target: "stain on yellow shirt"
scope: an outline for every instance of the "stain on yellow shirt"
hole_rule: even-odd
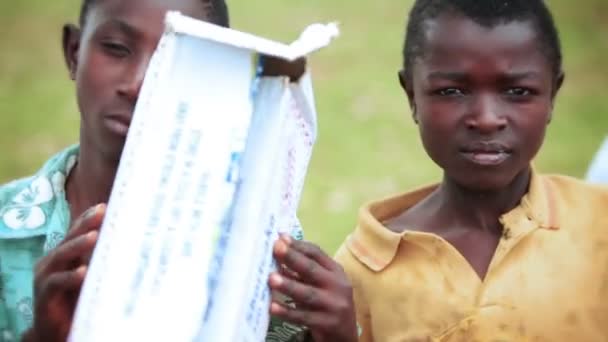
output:
[[[369,204],[361,209],[358,226],[338,251],[336,258],[342,264],[353,283],[358,322],[362,330],[360,341],[468,341],[608,341],[608,190],[562,176],[544,176],[533,174],[529,191],[516,208],[501,217],[504,232],[492,260],[486,278],[482,281],[461,254],[443,239],[433,234],[408,231],[399,234],[389,231],[382,223],[402,213],[433,191],[434,186]]]

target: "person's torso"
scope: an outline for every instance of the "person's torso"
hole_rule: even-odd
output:
[[[69,208],[65,196],[65,180],[76,161],[78,146],[72,146],[51,158],[38,173],[31,177],[15,181],[0,187],[0,341],[17,341],[20,335],[33,323],[33,292],[34,268],[40,258],[59,244],[64,238],[69,226],[70,217]]]
[[[374,341],[381,341],[593,341],[608,340],[608,236],[604,231],[608,226],[608,215],[602,212],[608,207],[608,194],[569,179],[537,176],[539,193],[526,197],[520,206],[502,217],[504,232],[492,257],[488,271],[483,281],[459,252],[444,239],[434,234],[407,232],[398,237],[399,241],[390,260],[373,261],[375,244],[362,241],[370,232],[354,232],[338,256],[353,279],[356,296],[367,304]],[[377,256],[391,255],[381,251]]]

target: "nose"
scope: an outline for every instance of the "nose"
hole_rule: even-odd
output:
[[[130,66],[124,73],[122,82],[118,90],[119,95],[127,99],[134,104],[137,100],[140,92],[145,75],[150,59],[150,57],[145,57],[138,61],[134,61]]]
[[[486,135],[495,133],[504,130],[507,126],[508,122],[506,117],[501,112],[500,100],[490,94],[481,94],[472,98],[470,113],[466,119],[466,125],[468,129]]]

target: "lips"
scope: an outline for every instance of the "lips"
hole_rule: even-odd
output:
[[[112,114],[114,115],[108,115],[104,117],[104,123],[107,128],[113,133],[126,138],[131,121],[131,115]]]
[[[473,163],[482,166],[494,166],[499,165],[506,161],[512,154],[512,149],[507,145],[499,142],[489,141],[479,141],[463,146],[459,151],[464,158]]]

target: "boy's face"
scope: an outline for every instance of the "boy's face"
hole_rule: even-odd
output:
[[[67,25],[64,30],[64,51],[71,75],[76,83],[78,104],[81,114],[81,142],[91,150],[100,153],[104,158],[118,161],[120,157],[136,102],[147,66],[163,31],[165,13],[169,10],[177,10],[183,14],[205,20],[205,8],[200,0],[97,0],[88,13],[85,26],[80,29]]]
[[[443,15],[427,23],[425,53],[414,63],[412,82],[408,83],[401,75],[414,112],[414,117],[418,124],[423,144],[428,154],[445,172],[446,177],[467,188],[483,191],[499,190],[510,184],[519,173],[525,170],[542,145],[546,127],[550,121],[554,96],[561,83],[561,77],[556,81],[551,71],[551,66],[542,51],[532,24],[527,22],[511,22],[491,28],[485,28],[462,16],[454,15]]]

